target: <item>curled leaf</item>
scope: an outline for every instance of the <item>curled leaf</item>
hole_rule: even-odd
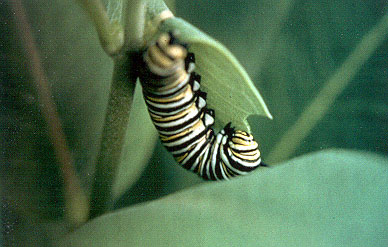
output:
[[[154,30],[155,26],[148,25],[148,34],[152,34],[169,31],[175,32],[178,39],[185,43],[189,44],[189,50],[195,53],[196,59],[196,72],[202,76],[201,87],[208,95],[208,105],[210,109],[214,109],[216,114],[216,127],[221,128],[230,122],[239,129],[250,131],[250,127],[247,121],[247,117],[251,115],[261,115],[272,119],[272,117],[263,99],[247,73],[230,51],[227,48],[198,29],[180,18],[167,18],[157,27],[157,31]],[[148,10],[148,18],[151,20],[159,20],[158,16],[168,11],[166,6],[158,5],[156,0]],[[148,23],[155,25],[159,23],[150,21]]]
[[[251,80],[248,74],[229,50],[221,44],[190,24],[179,18],[172,18],[165,21],[161,26],[161,30],[176,30],[178,38],[182,41],[190,45],[190,51],[195,53],[196,59],[196,72],[202,76],[201,86],[203,91],[208,92],[208,98],[207,100],[209,108],[214,109],[216,114],[217,126],[222,128],[229,122],[239,129],[250,131],[250,127],[247,121],[248,116],[253,115],[261,115],[272,119],[272,117],[263,99]]]

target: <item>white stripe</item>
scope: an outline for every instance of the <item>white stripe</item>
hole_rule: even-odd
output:
[[[223,177],[224,178],[222,179],[229,180],[228,176],[227,176],[223,167],[221,164],[221,158],[219,162],[219,168],[220,166],[221,173]],[[219,149],[222,150],[224,145],[223,141],[220,145]],[[227,136],[225,136],[224,135],[223,140],[224,138],[227,139]]]
[[[255,144],[251,144],[251,145],[244,146],[240,144],[237,144],[240,146],[235,145],[232,141],[229,141],[229,146],[234,149],[237,150],[245,151],[250,150],[257,149],[258,147],[258,145],[256,141]]]
[[[175,135],[183,131],[184,131],[189,128],[198,123],[198,121],[202,121],[201,120],[199,117],[197,120],[192,122],[192,123],[186,125],[181,128],[174,131],[164,131],[158,130],[159,133],[165,135]]]
[[[163,145],[167,147],[172,147],[177,146],[189,141],[189,140],[196,139],[196,138],[199,134],[205,130],[205,126],[201,124],[198,128],[193,129],[189,135],[183,137],[179,137],[176,141],[170,142],[163,142]]]
[[[188,155],[181,163],[182,164],[186,164],[187,161],[196,154],[205,143],[206,141],[206,136],[204,136],[201,141],[197,143],[194,149],[190,151]]]
[[[154,114],[157,115],[166,117],[171,116],[172,116],[185,110],[190,107],[194,104],[195,104],[195,100],[192,104],[189,104],[177,110],[169,112],[161,112],[153,110],[148,107],[148,110]]]
[[[155,120],[154,123],[156,126],[164,128],[173,127],[180,125],[190,120],[196,116],[199,112],[199,108],[198,110],[195,106],[195,109],[184,116],[180,118],[170,122],[155,122],[159,120]]]
[[[217,134],[215,143],[213,144],[214,148],[211,159],[211,166],[214,176],[217,178],[215,170],[216,163],[217,159],[217,155],[222,138],[223,137],[222,134]]]
[[[221,154],[221,158],[227,167],[235,173],[241,175],[247,174],[249,172],[241,171],[233,167],[230,163],[227,156],[224,151],[224,149],[221,149],[220,156]],[[226,143],[226,139],[227,139],[228,138],[223,139],[223,143]]]
[[[261,161],[261,159],[260,159],[257,161],[253,163],[244,161],[233,155],[230,151],[231,150],[228,150],[229,152],[230,157],[236,162],[243,166],[248,167],[250,168],[255,167],[259,165]]]
[[[154,106],[155,108],[164,109],[175,108],[185,104],[186,103],[193,99],[194,95],[195,94],[190,94],[188,95],[187,95],[180,100],[176,102],[165,104],[152,102],[151,100],[147,99],[146,99],[148,104]]]
[[[191,62],[190,62],[188,66],[187,72],[190,73],[192,73],[195,69],[195,63]]]
[[[206,166],[210,165],[209,164],[209,162],[207,162],[207,159],[209,155],[209,152],[211,152],[211,147],[212,149],[211,143],[209,143],[209,147],[207,149],[206,147],[206,152],[203,154],[204,156],[202,160],[201,167],[201,171],[200,169],[199,174],[202,178],[203,176],[203,172],[205,168],[206,170]]]

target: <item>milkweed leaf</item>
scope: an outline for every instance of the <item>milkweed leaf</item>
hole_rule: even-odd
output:
[[[222,128],[229,122],[239,129],[250,131],[250,127],[247,121],[247,117],[251,115],[261,115],[272,119],[272,117],[263,99],[251,80],[248,74],[229,50],[219,42],[213,39],[206,34],[182,19],[173,17],[164,20],[154,33],[172,31],[180,41],[188,44],[191,52],[195,53],[196,61],[196,72],[202,76],[201,87],[208,95],[207,101],[209,109],[215,109],[216,119],[216,127]],[[149,16],[158,16],[162,11],[163,7],[156,5],[150,11]],[[152,12],[157,10],[159,12]]]
[[[388,221],[388,196],[388,158],[371,153],[339,150],[331,150],[308,155],[289,161],[275,168],[264,168],[248,176],[225,182],[203,184],[160,199],[118,211],[95,219],[68,236],[60,242],[64,246],[116,246],[122,244],[130,246],[257,246],[258,242],[262,246],[386,246]]]
[[[250,127],[247,121],[247,117],[251,115],[261,115],[272,119],[272,117],[263,99],[251,80],[248,74],[229,50],[221,44],[190,24],[179,18],[173,18],[165,21],[161,28],[163,30],[177,30],[177,37],[182,41],[189,44],[189,50],[195,53],[196,59],[196,70],[202,77],[201,86],[204,91],[208,93],[207,100],[209,108],[215,110],[216,116],[217,126],[223,128],[229,121],[239,129],[250,131]]]

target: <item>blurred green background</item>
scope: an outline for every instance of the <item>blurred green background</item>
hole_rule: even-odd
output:
[[[262,95],[275,119],[271,120],[255,116],[249,118],[253,133],[260,143],[264,160],[285,133],[317,94],[319,90],[344,61],[364,36],[388,11],[387,1],[336,0],[332,1],[271,1],[267,0],[221,1],[175,1],[175,14],[191,23],[228,47],[246,69]],[[7,0],[0,3],[0,29],[2,34],[0,47],[1,67],[0,170],[1,174],[3,241],[16,245],[22,241],[32,245],[45,243],[66,227],[62,224],[63,210],[62,181],[58,170],[44,121],[41,115],[23,49],[15,27],[15,20]],[[113,63],[101,48],[94,27],[82,10],[74,1],[38,1],[23,1],[37,44],[46,74],[52,87],[52,91],[67,139],[83,186],[90,192],[93,175],[93,164],[97,150],[108,96]],[[371,151],[386,155],[388,151],[388,38],[379,47],[357,73],[355,77],[332,105],[330,109],[296,150],[291,157],[328,148],[344,148]],[[156,139],[156,133],[149,119],[138,89],[137,91],[125,149],[114,190],[117,199],[116,208],[154,199],[202,182],[197,176],[180,168]]]

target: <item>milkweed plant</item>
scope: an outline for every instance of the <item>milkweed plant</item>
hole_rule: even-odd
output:
[[[291,0],[274,1],[228,6],[224,3],[205,3],[152,0],[80,0],[69,2],[55,1],[56,8],[40,3],[34,6],[26,1],[16,0],[5,3],[16,35],[7,37],[10,50],[4,52],[9,70],[4,75],[4,106],[3,110],[4,161],[1,167],[3,203],[2,220],[4,245],[115,246],[386,246],[388,242],[388,191],[387,126],[386,73],[388,22],[387,5],[363,19],[362,24],[357,24],[348,3],[327,5],[312,1],[303,6]],[[139,61],[146,49],[165,33],[171,33],[195,55],[195,72],[201,75],[201,90],[206,92],[207,107],[215,112],[215,129],[220,130],[230,122],[237,129],[252,134],[259,144],[262,159],[268,166],[241,177],[219,182],[203,181],[183,169],[162,149],[142,96],[139,75],[146,65]],[[229,44],[235,55],[214,38],[175,14],[181,8],[198,23],[227,30],[217,38],[234,41]],[[338,24],[327,21],[322,14],[331,11],[348,21]],[[359,0],[353,11],[371,11],[372,7]],[[43,20],[51,23],[62,22],[73,27],[64,31],[56,25],[46,26]],[[206,10],[198,17],[189,15],[192,9],[206,6]],[[369,85],[362,80],[375,80],[375,91]],[[71,70],[79,74],[68,73],[64,63],[72,64]],[[218,27],[215,21],[223,18],[229,19]],[[10,63],[19,55],[26,61]],[[245,56],[256,57],[251,61],[244,60]],[[359,134],[358,126],[365,128]],[[243,67],[236,57],[242,59]],[[369,125],[359,121],[370,121]]]

